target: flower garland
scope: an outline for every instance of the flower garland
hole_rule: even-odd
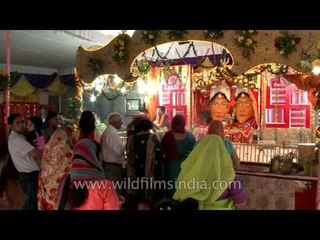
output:
[[[235,83],[243,84],[244,86],[253,88],[257,88],[257,80],[256,78],[258,74],[259,76],[262,72],[266,71],[272,74],[277,75],[285,74],[287,73],[289,68],[287,65],[279,64],[268,64],[266,65],[261,65],[254,69],[249,72],[243,74],[234,78],[233,81]]]
[[[82,104],[81,100],[77,98],[72,98],[68,99],[70,100],[68,107],[68,117],[74,119],[76,119],[79,115],[80,117],[81,112]]]
[[[158,39],[160,35],[161,30],[144,30],[142,33],[141,39],[146,43],[151,45],[155,45],[155,43]]]
[[[88,57],[88,66],[92,71],[95,77],[97,77],[103,73],[103,70],[104,64],[102,60],[96,57],[92,58],[93,57]]]
[[[0,70],[0,90],[4,90],[8,87],[9,83],[9,77],[4,70]]]
[[[224,34],[223,30],[204,30],[204,33],[205,39],[218,39],[223,37],[224,35]]]
[[[300,37],[296,37],[296,34],[294,33],[290,34],[288,31],[284,31],[283,33],[282,31],[282,36],[277,37],[274,42],[274,46],[276,47],[280,54],[286,57],[294,51],[296,51],[296,45],[300,43],[301,39]]]
[[[196,88],[201,88],[214,83],[223,79],[227,79],[230,83],[237,84],[241,84],[247,87],[256,88],[257,82],[256,77],[263,72],[266,71],[276,75],[282,74],[286,74],[289,68],[287,65],[279,64],[269,64],[263,65],[258,66],[254,69],[249,72],[238,75],[226,66],[218,67],[206,72],[206,74],[198,75],[194,74],[193,79],[195,83]]]
[[[129,56],[128,43],[130,39],[129,34],[128,36],[125,32],[116,37],[114,44],[114,52],[112,56],[113,60],[117,62],[119,64],[117,65],[122,65],[126,63],[129,58]]]
[[[314,44],[313,44],[306,49],[307,50],[302,49],[301,54],[301,59],[297,65],[300,71],[301,70],[303,72],[311,73],[313,69],[313,66],[319,66],[320,62],[319,63],[320,55],[320,41],[318,41],[316,45],[316,54],[312,55],[308,53],[311,48],[312,48]]]
[[[185,35],[188,34],[188,31],[184,30],[170,30],[167,34],[171,41],[172,40],[176,41],[183,40]]]
[[[236,33],[237,37],[234,40],[235,44],[240,48],[241,52],[242,55],[247,58],[250,58],[251,53],[253,53],[257,44],[257,43],[254,39],[253,41],[252,35],[256,35],[258,31],[254,30],[238,30],[240,31],[236,31]]]

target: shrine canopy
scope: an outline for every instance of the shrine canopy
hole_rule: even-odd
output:
[[[137,60],[137,62],[142,61],[146,61],[150,64],[154,66],[169,65],[200,65],[204,62],[206,58],[211,62],[212,66],[216,66],[220,65],[224,63],[227,65],[232,66],[234,61],[230,51],[221,45],[213,42],[207,41],[189,40],[187,41],[175,41],[162,44],[156,46],[148,49],[144,51],[135,58],[132,64],[133,66]]]

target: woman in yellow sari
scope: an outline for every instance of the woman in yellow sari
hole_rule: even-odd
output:
[[[186,159],[181,165],[181,171],[178,177],[176,191],[173,198],[181,202],[191,198],[198,201],[198,208],[201,210],[231,210],[245,203],[245,195],[242,188],[241,183],[236,177],[231,158],[220,136],[213,134],[208,134],[198,143]]]
[[[53,132],[53,134],[49,141],[45,146],[41,163],[41,167],[38,186],[37,201],[38,199],[38,210],[57,210],[58,206],[57,193],[59,184],[63,176],[70,171],[73,157],[73,152],[70,147],[70,146],[66,132],[63,129],[59,128]]]

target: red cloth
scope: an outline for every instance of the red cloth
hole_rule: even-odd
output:
[[[173,159],[178,159],[178,154],[174,137],[173,132],[171,129],[170,131],[166,132],[164,136],[163,135],[162,144],[165,154],[165,159],[167,162]]]
[[[295,210],[316,210],[316,183],[313,183],[310,189],[308,189],[302,192],[296,192],[295,195]]]
[[[174,136],[174,132],[176,133],[180,133],[184,134],[186,133],[185,126],[185,118],[181,115],[176,115],[172,120],[172,125],[171,123],[172,129],[172,130],[165,133],[165,134],[162,140],[162,144],[164,149],[165,155],[165,160],[168,161],[174,159],[178,159],[178,152],[176,146],[176,142]]]

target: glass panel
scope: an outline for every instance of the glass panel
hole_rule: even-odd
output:
[[[277,109],[273,108],[271,109],[267,109],[266,112],[266,123],[269,124],[285,124],[285,109]]]
[[[293,127],[304,127],[306,124],[306,109],[291,109],[290,112],[290,126]]]
[[[293,105],[301,105],[299,104],[307,105],[309,104],[308,99],[308,93],[305,91],[300,90],[296,89],[294,89],[291,91],[291,95],[290,104]]]

